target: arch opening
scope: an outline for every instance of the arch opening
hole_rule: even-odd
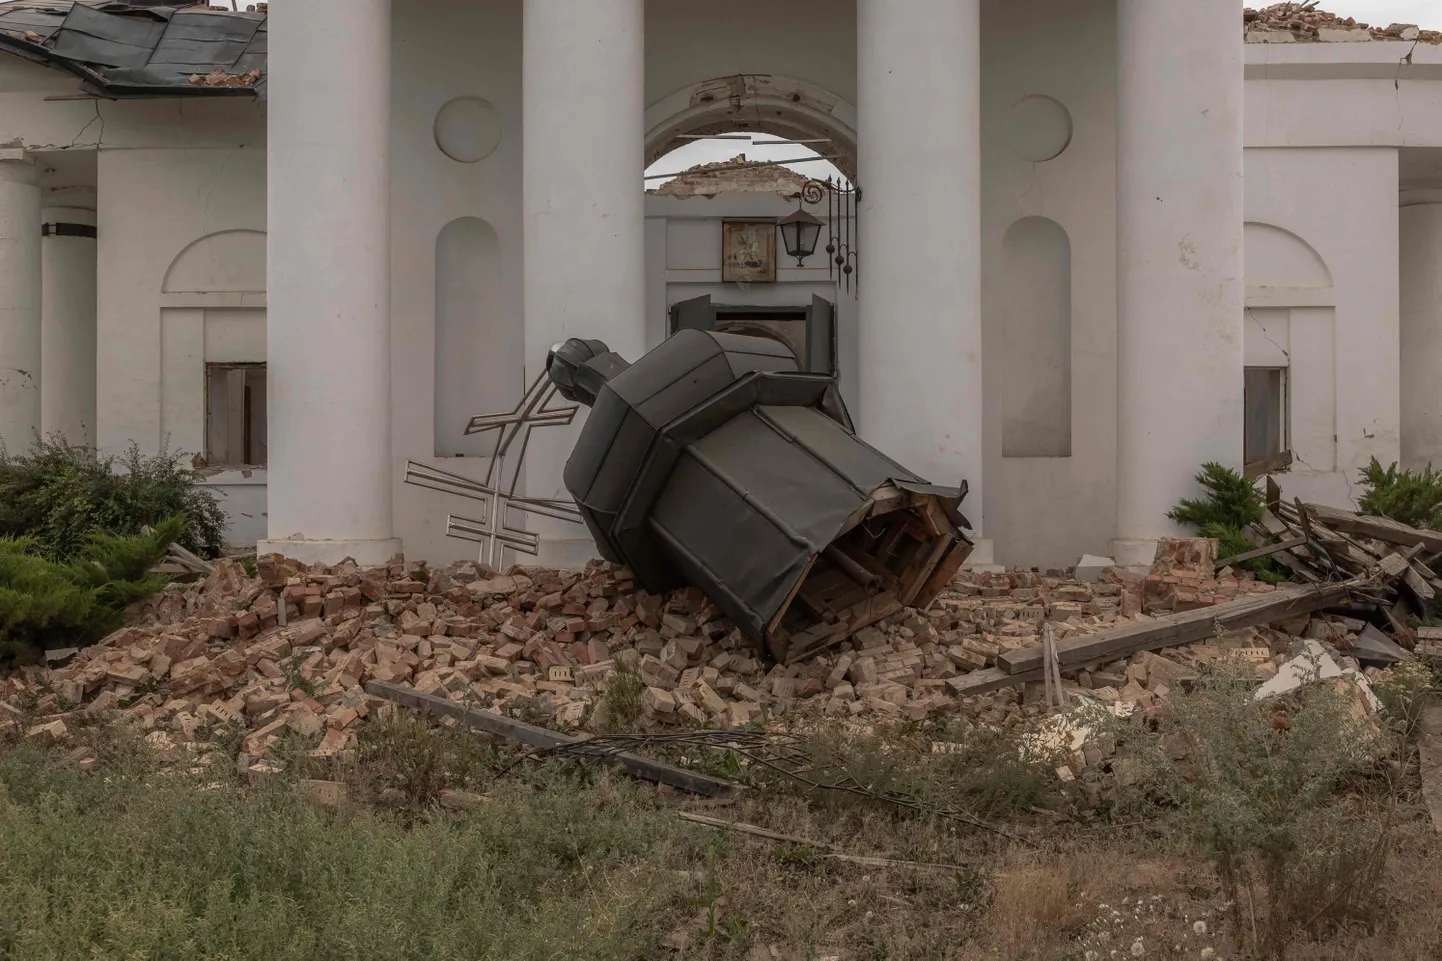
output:
[[[434,443],[436,456],[490,456],[496,443],[493,435],[464,435],[464,430],[473,415],[511,409],[523,393],[524,328],[520,317],[503,317],[496,306],[499,289],[499,241],[493,226],[478,217],[459,217],[446,224],[437,234],[435,245]]]
[[[821,153],[836,155],[835,166],[848,180],[855,181],[857,173],[855,107],[833,94],[805,82],[770,74],[740,74],[701,81],[669,95],[647,110],[644,163],[648,167],[667,154],[689,143],[693,136],[711,136],[733,132],[766,134],[789,141],[824,140],[830,143]]]
[[[1071,255],[1068,233],[1056,222],[1044,217],[1025,217],[1010,225],[1003,237],[1005,299],[1002,314],[1002,456],[1007,458],[1072,456]]]

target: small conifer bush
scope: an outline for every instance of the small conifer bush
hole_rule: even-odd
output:
[[[1413,527],[1436,530],[1442,527],[1442,472],[1435,471],[1429,462],[1421,471],[1400,470],[1395,462],[1385,469],[1374,456],[1368,465],[1360,471],[1361,481],[1365,491],[1357,504],[1364,514],[1386,517]]]
[[[1220,558],[1248,552],[1256,547],[1246,536],[1245,531],[1251,525],[1262,521],[1266,508],[1265,498],[1254,483],[1233,470],[1213,461],[1204,465],[1194,479],[1203,488],[1204,497],[1183,499],[1167,516],[1183,526],[1192,528],[1199,536],[1218,540]],[[1259,579],[1275,583],[1285,580],[1285,576],[1269,558],[1260,558],[1243,562],[1239,566],[1256,574]]]
[[[125,607],[163,588],[168,578],[150,572],[185,529],[185,518],[177,515],[164,520],[148,533],[126,536],[94,534],[78,558],[62,563],[37,554],[32,538],[0,538],[0,661],[23,657],[45,649],[87,645],[117,627]]]

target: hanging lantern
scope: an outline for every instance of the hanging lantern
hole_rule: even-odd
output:
[[[823,222],[799,206],[796,211],[779,221],[777,225],[781,233],[784,247],[788,255],[797,259],[797,267],[802,266],[805,258],[811,256],[815,251],[820,232]]]

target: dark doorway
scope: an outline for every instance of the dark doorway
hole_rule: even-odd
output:
[[[764,306],[715,304],[708,295],[676,303],[670,309],[669,334],[691,328],[773,338],[786,345],[797,358],[802,370],[835,376],[837,372],[834,304],[814,295],[809,306]]]

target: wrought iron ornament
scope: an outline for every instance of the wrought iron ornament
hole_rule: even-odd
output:
[[[447,519],[447,536],[482,544],[479,560],[497,569],[502,567],[505,548],[535,557],[539,550],[539,535],[510,524],[510,510],[581,524],[580,512],[570,499],[534,498],[516,494],[531,433],[535,428],[570,425],[580,406],[574,403],[553,407],[558,390],[543,370],[531,383],[517,407],[510,412],[476,415],[470,420],[464,433],[468,435],[499,431],[496,447],[482,482],[413,461],[407,463],[405,483],[479,501],[484,515],[480,519],[451,513]],[[519,437],[519,444],[509,465],[508,478],[504,460]]]
[[[853,281],[859,285],[859,266],[856,247],[859,234],[859,211],[860,187],[846,187],[829,177],[824,181],[809,179],[801,189],[801,198],[806,204],[817,205],[826,202],[829,239],[825,250],[828,256],[828,277],[851,292]]]

